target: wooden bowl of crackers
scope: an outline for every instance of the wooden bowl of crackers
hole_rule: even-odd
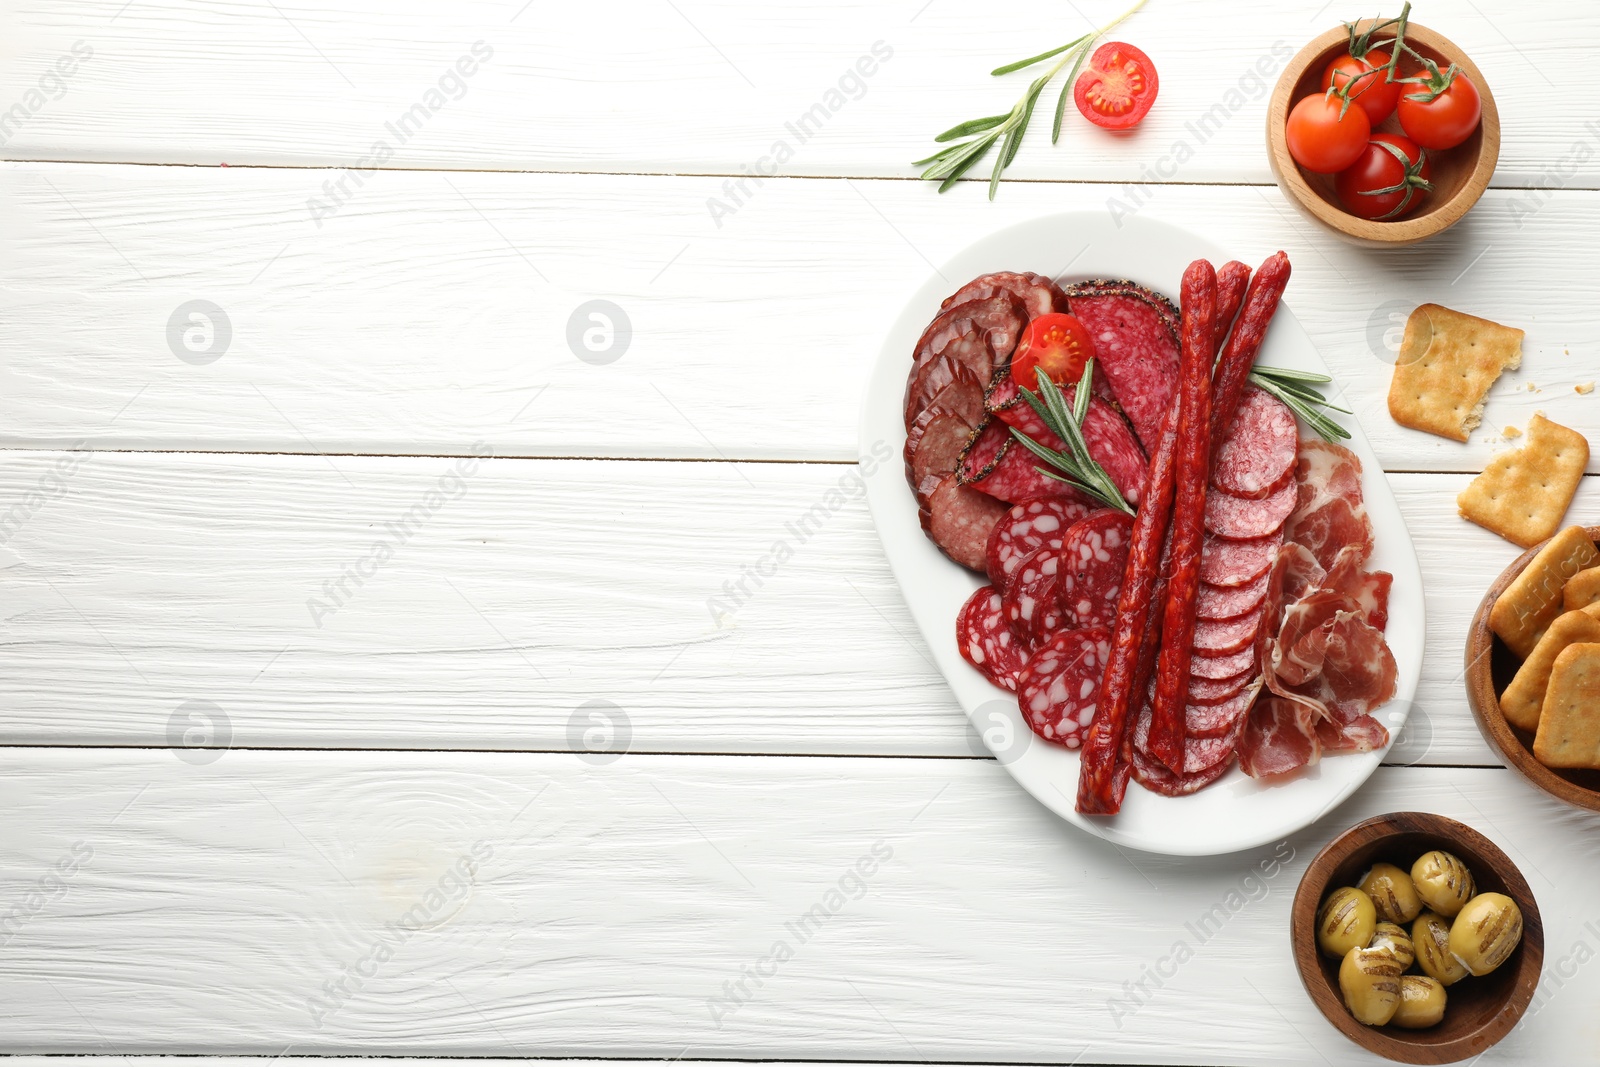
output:
[[[1429,153],[1434,189],[1414,214],[1392,221],[1369,221],[1348,213],[1340,205],[1332,174],[1313,173],[1298,165],[1288,151],[1285,125],[1290,108],[1304,97],[1321,91],[1321,78],[1328,63],[1349,48],[1349,33],[1343,26],[1328,30],[1300,50],[1283,70],[1268,103],[1266,122],[1269,160],[1279,188],[1298,209],[1349,241],[1371,247],[1407,246],[1443,232],[1462,218],[1486,190],[1499,159],[1500,122],[1496,103],[1485,77],[1463,50],[1445,37],[1416,23],[1407,23],[1406,43],[1444,68],[1454,61],[1479,91],[1482,112],[1479,126],[1464,142],[1451,149]],[[1393,115],[1376,128],[1381,132],[1402,133]],[[1358,31],[1366,29],[1373,20],[1360,21]]]
[[[1481,733],[1510,766],[1547,793],[1576,806],[1600,812],[1600,548],[1600,527],[1571,526],[1519,556],[1490,587],[1471,623],[1466,648],[1465,677],[1469,702]]]

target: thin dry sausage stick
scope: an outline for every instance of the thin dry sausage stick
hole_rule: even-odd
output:
[[[1225,344],[1231,326],[1241,307],[1252,272],[1248,266],[1234,259],[1217,269],[1217,307],[1215,328],[1217,356]]]
[[[1084,741],[1076,806],[1079,814],[1110,815],[1119,812],[1132,768],[1125,749],[1150,671],[1148,664],[1141,670],[1141,657],[1155,642],[1157,592],[1161,579],[1162,552],[1173,500],[1180,404],[1169,406],[1151,464],[1145,491],[1136,515],[1107,663],[1094,716]]]
[[[1290,263],[1285,253],[1278,251],[1265,261],[1250,280],[1242,308],[1218,359],[1213,379],[1210,436],[1214,450],[1220,446],[1235,415],[1252,367],[1290,277]]]
[[[1149,740],[1150,753],[1175,773],[1184,774],[1187,693],[1204,527],[1205,500],[1210,464],[1211,394],[1217,290],[1217,275],[1209,262],[1197,259],[1184,273],[1181,296],[1180,412],[1170,542],[1167,598],[1164,608]]]

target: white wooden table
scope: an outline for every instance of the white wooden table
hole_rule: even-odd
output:
[[[1455,517],[1454,495],[1535,408],[1595,436],[1600,399],[1573,391],[1596,372],[1600,109],[1590,92],[1552,107],[1553,84],[1586,85],[1600,22],[1591,4],[1427,0],[1414,15],[1471,51],[1498,96],[1506,138],[1494,189],[1442,240],[1383,255],[1347,248],[1299,217],[1270,183],[1261,130],[1266,87],[1292,50],[1361,4],[1155,0],[1120,31],[1160,65],[1163,96],[1140,134],[1112,140],[1076,120],[1054,149],[1038,125],[994,204],[975,182],[942,197],[909,177],[932,132],[1015,98],[987,69],[1068,39],[1122,6],[901,0],[871,5],[662,0],[613,5],[514,0],[5,0],[0,31],[0,488],[5,635],[0,644],[0,1052],[942,1062],[1364,1062],[1299,990],[1285,940],[1289,899],[1309,857],[1344,826],[1382,810],[1435,810],[1477,825],[1522,864],[1547,924],[1547,969],[1534,1011],[1484,1062],[1597,1062],[1600,819],[1562,807],[1498,765],[1469,719],[1458,674],[1468,613],[1515,549]],[[1064,826],[1020,791],[973,736],[915,634],[859,497],[719,625],[706,607],[854,462],[857,405],[883,329],[934,264],[993,228],[1050,211],[1110,208],[1109,201],[1201,231],[1252,263],[1281,246],[1295,259],[1289,301],[1315,337],[1383,459],[1415,537],[1428,585],[1428,660],[1403,743],[1355,798],[1288,842],[1232,857],[1181,861],[1119,851]],[[1526,364],[1494,388],[1485,429],[1466,447],[1399,429],[1385,414],[1385,329],[1427,299],[1527,328]],[[605,361],[567,340],[596,299],[626,314]],[[802,143],[787,126],[821,101],[829,118]],[[1600,494],[1588,478],[1572,514],[1593,520]],[[795,920],[820,902],[831,918],[796,935]]]

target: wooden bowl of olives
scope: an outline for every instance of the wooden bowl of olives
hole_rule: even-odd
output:
[[[1291,912],[1291,942],[1297,968],[1308,994],[1335,1028],[1366,1050],[1397,1062],[1442,1065],[1477,1056],[1499,1041],[1521,1018],[1534,996],[1543,962],[1543,931],[1539,911],[1527,882],[1504,852],[1477,831],[1451,819],[1430,813],[1402,812],[1374,817],[1342,833],[1312,860],[1297,889]]]

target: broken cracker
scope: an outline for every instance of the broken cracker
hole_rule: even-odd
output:
[[[1493,457],[1482,472],[1457,498],[1460,515],[1524,547],[1531,547],[1555,533],[1580,483],[1589,458],[1589,446],[1583,435],[1536,414],[1528,423],[1525,446]]]
[[[1388,396],[1388,409],[1397,423],[1464,443],[1482,420],[1484,400],[1490,388],[1504,370],[1519,368],[1524,331],[1433,304],[1423,304],[1413,311],[1407,321]]]
[[[1582,526],[1572,526],[1563,531],[1541,549],[1496,600],[1489,617],[1489,627],[1521,660],[1528,657],[1545,631],[1562,611],[1562,591],[1569,578],[1583,570],[1600,564],[1600,553]]]
[[[1600,620],[1580,609],[1562,614],[1555,619],[1519,668],[1516,674],[1501,696],[1500,706],[1507,720],[1520,729],[1532,731],[1537,727],[1555,659],[1569,645],[1581,643],[1600,643]]]
[[[1585,609],[1600,602],[1600,565],[1582,570],[1569,579],[1563,589],[1563,608],[1568,611]]]
[[[1600,768],[1600,643],[1579,643],[1566,646],[1554,661],[1533,747],[1534,757],[1549,768]]]

